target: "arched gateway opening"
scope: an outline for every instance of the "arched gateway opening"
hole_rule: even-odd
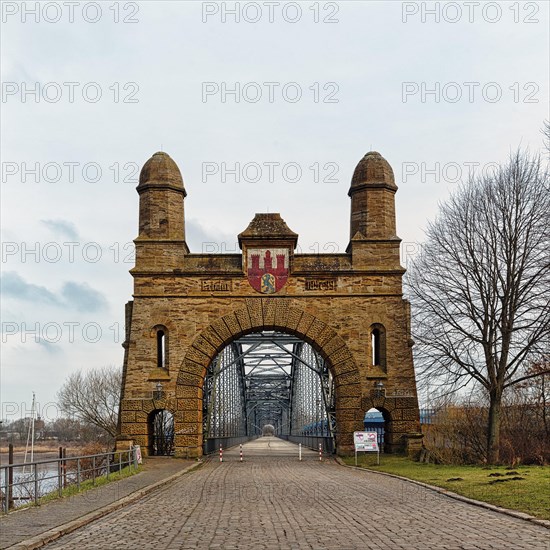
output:
[[[343,455],[353,453],[353,432],[364,430],[364,412],[372,408],[385,411],[384,448],[388,452],[418,449],[421,441],[418,406],[412,356],[409,306],[402,293],[403,267],[399,264],[400,241],[396,233],[394,198],[397,190],[391,166],[379,153],[369,152],[356,166],[348,193],[351,199],[350,240],[344,253],[303,254],[297,249],[298,237],[277,213],[258,213],[238,237],[239,254],[192,253],[186,243],[184,205],[187,193],[178,166],[166,153],[158,152],[145,163],[139,178],[139,236],[135,239],[136,253],[133,299],[126,306],[125,354],[117,447],[123,449],[132,444],[140,445],[145,454],[173,453],[177,456],[198,456],[212,449],[223,438],[228,443],[259,436],[268,424],[275,435],[315,446],[321,441],[326,449]]]
[[[208,367],[203,388],[203,452],[208,453],[216,451],[220,445],[226,448],[253,438],[269,434],[317,449],[320,444],[325,452],[333,452],[335,448],[336,422],[335,415],[335,382],[327,363],[311,345],[292,335],[274,331],[247,334],[225,347]]]
[[[359,372],[344,341],[321,320],[281,299],[246,300],[246,307],[220,318],[196,338],[188,352],[178,377],[176,426],[175,445],[177,455],[194,444],[204,452],[213,452],[221,445],[232,445],[261,435],[264,424],[273,424],[275,435],[316,448],[321,443],[325,452],[350,452],[353,431],[362,429],[361,386]],[[187,424],[187,420],[195,419],[198,412],[201,423]]]

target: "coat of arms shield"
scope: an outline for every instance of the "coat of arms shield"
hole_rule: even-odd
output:
[[[247,275],[249,283],[256,291],[266,294],[270,294],[278,292],[286,283],[288,279],[289,269],[289,250],[284,248],[252,248],[247,250]]]

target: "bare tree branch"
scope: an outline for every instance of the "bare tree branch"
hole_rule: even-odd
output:
[[[58,403],[64,412],[85,422],[103,429],[112,437],[116,437],[117,429],[118,410],[122,379],[122,370],[115,367],[104,367],[91,370],[85,373],[78,371],[69,376],[57,394]]]
[[[485,388],[489,398],[488,454],[490,461],[498,462],[498,444],[501,400],[505,389],[525,379],[522,375],[529,363],[543,348],[550,331],[550,208],[549,176],[540,159],[519,151],[491,174],[472,178],[442,205],[437,219],[428,226],[426,243],[408,271],[407,284],[412,305],[414,338],[417,343],[416,359],[421,378],[437,379],[450,387],[456,387],[465,380],[475,381]]]

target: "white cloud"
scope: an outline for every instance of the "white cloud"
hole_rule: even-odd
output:
[[[56,236],[65,237],[73,241],[78,241],[79,237],[77,229],[74,223],[66,220],[41,220],[41,223],[50,229]]]
[[[11,298],[17,300],[28,301],[34,304],[41,304],[60,305],[61,303],[58,297],[44,286],[32,284],[27,282],[17,272],[4,272],[1,281],[2,291],[4,298]]]

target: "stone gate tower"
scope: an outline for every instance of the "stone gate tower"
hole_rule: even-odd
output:
[[[137,262],[131,272],[134,279],[134,297],[126,306],[126,336],[118,447],[139,443],[146,453],[151,444],[152,430],[151,414],[164,409],[174,414],[175,455],[201,455],[203,439],[203,387],[206,370],[219,351],[243,335],[270,329],[294,335],[311,344],[325,359],[335,382],[336,406],[336,438],[338,455],[353,452],[352,431],[363,429],[364,412],[373,407],[381,410],[386,421],[386,451],[412,449],[418,446],[420,425],[412,352],[409,305],[402,297],[402,277],[405,271],[400,264],[400,240],[396,234],[394,198],[397,190],[391,165],[378,153],[370,152],[361,159],[354,172],[349,193],[351,199],[350,242],[344,254],[295,254],[298,235],[289,229],[279,214],[257,214],[238,238],[242,254],[206,254],[190,252],[185,239],[184,206],[186,191],[178,165],[165,153],[159,151],[148,160],[141,171],[139,185],[139,234],[135,241]]]

